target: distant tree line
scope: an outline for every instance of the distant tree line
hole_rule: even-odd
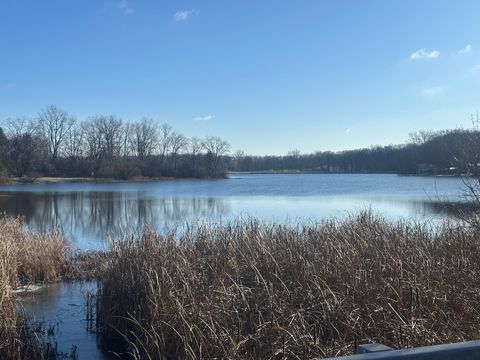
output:
[[[457,174],[469,172],[468,161],[465,161],[469,149],[479,149],[471,143],[478,131],[476,130],[448,130],[446,131],[421,131],[410,134],[408,142],[400,145],[376,146],[369,148],[335,152],[328,151],[322,152],[320,151],[308,154],[302,154],[298,151],[290,151],[286,156],[251,156],[239,151],[229,158],[229,171],[299,171],[338,172],[387,172],[405,174]]]
[[[0,176],[50,176],[130,179],[136,177],[222,177],[226,170],[250,172],[275,171],[354,172],[387,172],[405,174],[459,174],[472,173],[472,166],[480,167],[480,134],[478,116],[472,130],[422,131],[411,133],[407,142],[400,145],[376,146],[368,148],[335,152],[328,151],[303,154],[296,150],[284,156],[252,156],[239,151],[230,156],[230,145],[226,141],[214,136],[188,138],[176,131],[168,124],[157,125],[154,120],[147,117],[135,122],[127,122],[115,116],[94,116],[80,122],[63,110],[51,105],[41,110],[36,118],[20,117],[7,120],[3,131],[0,127]]]
[[[62,109],[52,105],[41,110],[36,118],[19,117],[7,120],[4,129],[0,128],[0,176],[42,176],[87,177],[129,179],[136,177],[218,177],[223,175],[225,170],[225,157],[231,149],[229,143],[219,137],[213,136],[188,138],[176,131],[168,124],[157,125],[151,118],[144,118],[135,122],[128,122],[112,115],[105,116],[101,115],[91,117],[83,121],[78,121]]]

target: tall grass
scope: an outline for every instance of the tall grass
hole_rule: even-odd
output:
[[[25,319],[16,306],[13,290],[22,285],[56,280],[69,269],[69,263],[67,257],[67,248],[61,237],[55,233],[45,235],[29,233],[23,229],[21,219],[0,217],[0,359],[14,359],[41,358],[41,351],[32,333],[29,332]]]
[[[120,333],[130,344],[131,353],[137,358],[154,359],[195,358],[269,359],[278,358],[304,359],[352,353],[355,343],[377,341],[395,347],[407,347],[480,338],[480,232],[447,223],[438,227],[406,222],[389,223],[369,213],[364,213],[344,221],[332,221],[296,227],[266,224],[253,220],[233,223],[226,226],[192,228],[177,238],[147,231],[140,238],[112,243],[111,263],[104,275],[98,298],[97,327],[108,338]]]

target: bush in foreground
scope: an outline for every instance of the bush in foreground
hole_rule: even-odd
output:
[[[480,234],[474,230],[447,224],[436,227],[405,222],[389,223],[369,213],[363,213],[344,221],[332,221],[296,227],[263,224],[254,220],[234,223],[227,226],[193,228],[178,237],[147,232],[138,239],[116,242],[112,245],[111,266],[106,270],[98,300],[98,328],[109,337],[119,333],[127,339],[136,358],[284,358],[301,359],[352,353],[356,342],[378,341],[394,347],[407,347],[480,338],[480,315],[478,308],[480,297]]]

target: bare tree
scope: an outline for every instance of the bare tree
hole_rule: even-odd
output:
[[[105,157],[111,158],[116,156],[120,156],[122,147],[122,131],[123,121],[120,119],[112,115],[107,116],[99,116],[95,118],[95,124],[99,130],[101,134],[101,143],[102,155]]]
[[[37,122],[37,130],[39,134],[46,138],[49,144],[50,158],[52,162],[55,162],[59,154],[60,148],[63,144],[68,132],[75,122],[75,119],[63,110],[53,105],[52,104],[39,112]]]
[[[415,145],[421,145],[436,137],[440,135],[440,133],[432,130],[421,130],[417,131],[411,132],[409,134],[409,142]]]
[[[102,144],[103,140],[101,131],[97,124],[100,120],[96,117],[89,119],[82,123],[82,131],[84,136],[85,146],[86,147],[85,151],[88,157],[94,161],[98,160],[101,156],[102,152]]]
[[[240,168],[240,164],[243,158],[244,159],[246,157],[245,152],[241,150],[236,150],[233,155],[232,158],[231,164],[235,170]]]
[[[180,152],[188,143],[188,142],[184,135],[181,134],[174,131],[171,135],[171,157],[172,167],[175,171],[177,164],[177,157]]]
[[[173,130],[171,126],[167,124],[163,124],[160,126],[159,133],[159,140],[158,138],[159,145],[158,145],[162,163],[164,162],[164,159],[168,152],[171,146],[172,136]]]
[[[140,122],[136,123],[133,127],[133,146],[138,157],[143,158],[152,155],[156,146],[158,142],[158,132],[153,120],[154,119],[148,118],[143,118]]]
[[[21,136],[25,134],[29,135],[33,135],[35,131],[35,126],[33,120],[30,118],[24,116],[22,117],[8,118],[5,123],[6,134],[10,137],[17,137]]]
[[[123,120],[111,115],[109,116],[93,116],[83,123],[83,128],[85,140],[86,152],[93,168],[92,176],[99,176],[110,177],[115,176],[115,158],[121,156],[123,145]]]
[[[82,157],[84,152],[84,146],[85,134],[83,126],[73,125],[69,130],[65,138],[64,153],[67,158],[74,159],[78,159]]]
[[[26,175],[31,176],[36,176],[38,170],[45,166],[47,164],[49,155],[49,145],[44,137],[35,134],[23,133],[23,134],[14,136],[10,139],[9,154],[13,171],[18,176],[22,176]]]
[[[197,137],[192,137],[188,142],[188,150],[191,158],[192,170],[194,174],[196,172],[197,160],[198,156],[201,154],[203,147],[202,140]]]
[[[208,136],[202,142],[203,146],[207,153],[207,156],[211,159],[210,163],[210,167],[212,175],[216,175],[217,173],[219,164],[221,157],[229,153],[230,149],[230,144],[226,141],[216,136]]]
[[[122,128],[121,141],[122,148],[121,151],[122,154],[125,158],[130,156],[135,153],[134,140],[134,135],[133,133],[135,129],[135,124],[127,123],[125,123]]]

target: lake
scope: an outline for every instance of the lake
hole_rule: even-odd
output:
[[[154,182],[102,183],[22,184],[0,186],[0,211],[12,216],[24,215],[27,226],[38,231],[56,226],[60,228],[73,248],[99,249],[107,247],[109,238],[120,237],[141,229],[146,225],[161,230],[183,227],[185,223],[219,223],[238,218],[258,217],[267,221],[293,222],[319,220],[331,217],[343,217],[349,213],[368,208],[378,211],[388,218],[438,219],[449,215],[434,204],[440,200],[457,201],[463,188],[461,179],[453,177],[434,177],[402,176],[387,174],[233,174],[228,179],[214,180],[171,180]]]

